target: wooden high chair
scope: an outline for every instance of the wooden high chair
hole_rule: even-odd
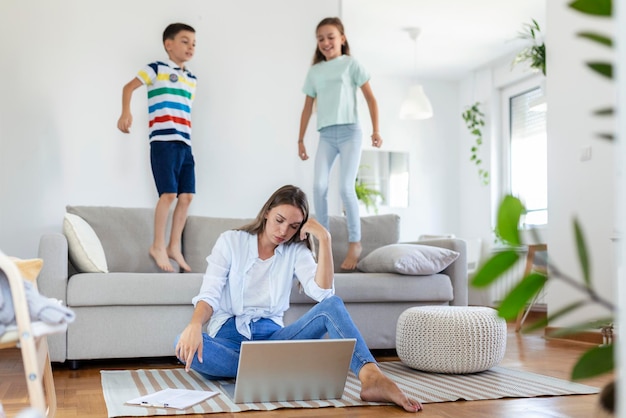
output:
[[[56,410],[56,395],[46,336],[50,334],[65,331],[68,324],[50,325],[40,321],[31,322],[22,276],[18,268],[10,258],[0,251],[0,277],[4,276],[8,278],[17,326],[8,326],[5,333],[0,336],[0,349],[20,347],[27,386],[30,406],[45,416],[54,417]]]

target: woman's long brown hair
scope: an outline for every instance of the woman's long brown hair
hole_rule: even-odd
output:
[[[308,201],[305,193],[298,187],[291,185],[285,185],[274,192],[260,210],[254,221],[237,229],[255,235],[259,235],[265,230],[266,220],[266,216],[272,208],[282,205],[291,205],[301,210],[303,214],[303,220],[295,234],[286,244],[303,241],[300,238],[300,228],[307,222],[309,215],[309,210]],[[305,240],[305,242],[308,248],[311,248],[310,238]]]

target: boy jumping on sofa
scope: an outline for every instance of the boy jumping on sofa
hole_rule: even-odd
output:
[[[154,239],[149,251],[159,268],[167,272],[174,272],[170,258],[177,262],[184,271],[191,271],[182,254],[181,246],[182,232],[186,221],[188,209],[195,192],[195,164],[191,149],[191,108],[196,86],[196,77],[183,65],[193,57],[195,48],[195,31],[191,26],[181,23],[172,23],[163,31],[163,44],[169,58],[168,62],[156,61],[147,65],[129,82],[123,87],[122,112],[117,125],[122,132],[128,133],[132,123],[130,104],[133,91],[145,84],[147,89],[148,99],[150,153],[152,170],[159,197],[155,210],[154,229]],[[177,197],[177,202],[174,210],[169,245],[165,245],[166,237],[165,230],[171,204]]]

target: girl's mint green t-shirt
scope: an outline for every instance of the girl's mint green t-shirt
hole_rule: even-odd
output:
[[[358,119],[356,100],[357,90],[371,78],[369,74],[360,63],[350,56],[344,55],[328,61],[323,61],[312,66],[308,71],[302,91],[308,96],[317,99],[317,131],[327,126],[357,123]]]

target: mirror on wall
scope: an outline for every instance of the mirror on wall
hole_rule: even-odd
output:
[[[361,156],[361,161],[357,177],[361,181],[380,192],[383,199],[382,205],[393,207],[408,207],[409,195],[409,154],[407,152],[364,150]]]

